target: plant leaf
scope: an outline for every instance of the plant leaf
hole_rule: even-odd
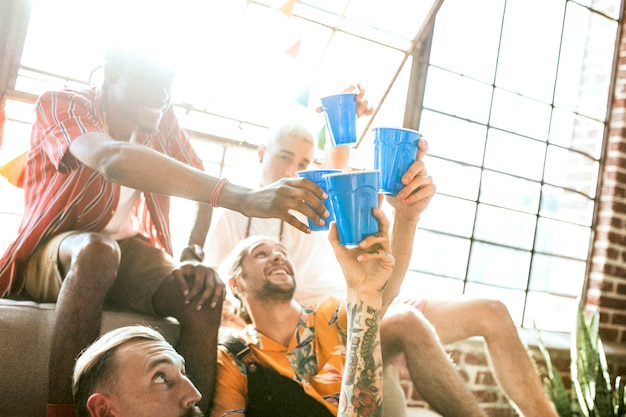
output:
[[[572,400],[568,394],[559,371],[554,367],[549,353],[546,347],[540,332],[535,323],[533,323],[539,350],[546,365],[546,374],[548,375],[543,378],[544,389],[554,405],[557,412],[560,417],[573,417]]]

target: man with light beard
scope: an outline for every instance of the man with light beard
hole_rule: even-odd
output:
[[[163,417],[202,417],[203,415],[196,404],[201,398],[201,394],[185,374],[184,360],[158,331],[144,326],[127,326],[108,332],[87,348],[78,358],[75,366],[72,387],[78,417],[149,417],[157,415]]]
[[[229,283],[231,290],[241,300],[253,323],[224,343],[225,349],[219,351],[216,389],[210,415],[214,417],[237,416],[266,416],[333,417],[382,416],[382,349],[380,341],[380,320],[397,292],[401,276],[394,274],[395,257],[391,254],[391,244],[388,233],[389,223],[381,209],[377,208],[372,212],[379,222],[379,232],[363,239],[357,247],[340,246],[335,222],[331,224],[329,239],[342,270],[347,289],[345,301],[332,296],[315,307],[303,307],[294,298],[296,283],[294,266],[284,245],[272,237],[254,236],[242,241],[233,251]],[[247,353],[243,355],[229,349],[239,343]],[[258,395],[260,391],[268,394]]]
[[[317,305],[305,306],[294,298],[299,277],[286,245],[274,237],[252,236],[241,241],[231,253],[228,275],[228,283],[233,294],[239,298],[252,323],[223,342],[218,357],[217,377],[211,417],[280,415],[316,416],[382,415],[382,358],[384,348],[379,341],[385,337],[385,319],[381,319],[398,293],[410,261],[415,233],[419,216],[434,194],[434,187],[421,161],[416,161],[409,174],[412,178],[408,186],[412,197],[404,200],[388,196],[386,200],[394,209],[394,221],[391,234],[388,219],[378,207],[373,212],[379,222],[379,233],[365,237],[354,249],[339,245],[336,223],[331,223],[328,239],[342,272],[333,279],[345,282],[346,298],[329,297]],[[474,402],[470,402],[465,416],[485,416]],[[271,412],[272,407],[281,411]]]

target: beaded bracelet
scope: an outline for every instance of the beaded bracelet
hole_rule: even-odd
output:
[[[225,178],[221,178],[214,188],[211,195],[210,201],[210,205],[213,207],[218,207],[218,201],[219,195],[223,187],[228,181],[229,180]]]

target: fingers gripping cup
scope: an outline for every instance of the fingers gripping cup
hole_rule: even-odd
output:
[[[324,189],[328,193],[326,181],[323,177],[328,174],[344,172],[339,169],[318,169],[316,170],[305,170],[297,172],[297,176],[301,178],[306,178],[314,182]],[[312,231],[321,231],[328,230],[331,221],[335,220],[329,198],[323,202],[331,215],[325,220],[325,226],[320,226],[309,219],[308,224]]]
[[[416,159],[418,147],[418,142],[422,135],[418,132],[413,130],[401,128],[379,127],[373,129],[374,135],[374,169],[379,170],[381,175],[380,182],[380,191],[385,194],[396,195],[404,186],[401,181],[402,176]]]
[[[356,123],[357,118],[356,113],[357,106],[356,99],[356,93],[342,93],[321,98],[322,106],[326,122],[326,126],[333,146],[349,145],[357,142]]]
[[[379,228],[378,221],[373,214],[373,209],[378,206],[378,193],[379,171],[356,171],[325,175],[329,197],[337,225],[340,244],[344,246],[356,246],[366,236],[377,233]]]

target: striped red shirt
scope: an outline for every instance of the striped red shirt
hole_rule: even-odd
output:
[[[94,88],[88,90],[47,92],[40,97],[36,105],[36,116],[31,135],[31,147],[25,167],[25,209],[17,239],[10,245],[0,260],[0,294],[19,293],[23,287],[21,268],[38,245],[55,234],[71,230],[100,231],[106,226],[118,204],[120,186],[107,180],[99,173],[82,164],[71,155],[69,148],[73,140],[88,132],[104,132],[102,124],[101,90]],[[193,149],[185,132],[178,124],[175,114],[170,108],[164,115],[156,132],[149,134],[138,132],[137,142],[199,169],[203,169],[202,162]],[[151,193],[142,193],[136,207],[139,218],[154,246],[172,253],[169,225],[170,197]]]

